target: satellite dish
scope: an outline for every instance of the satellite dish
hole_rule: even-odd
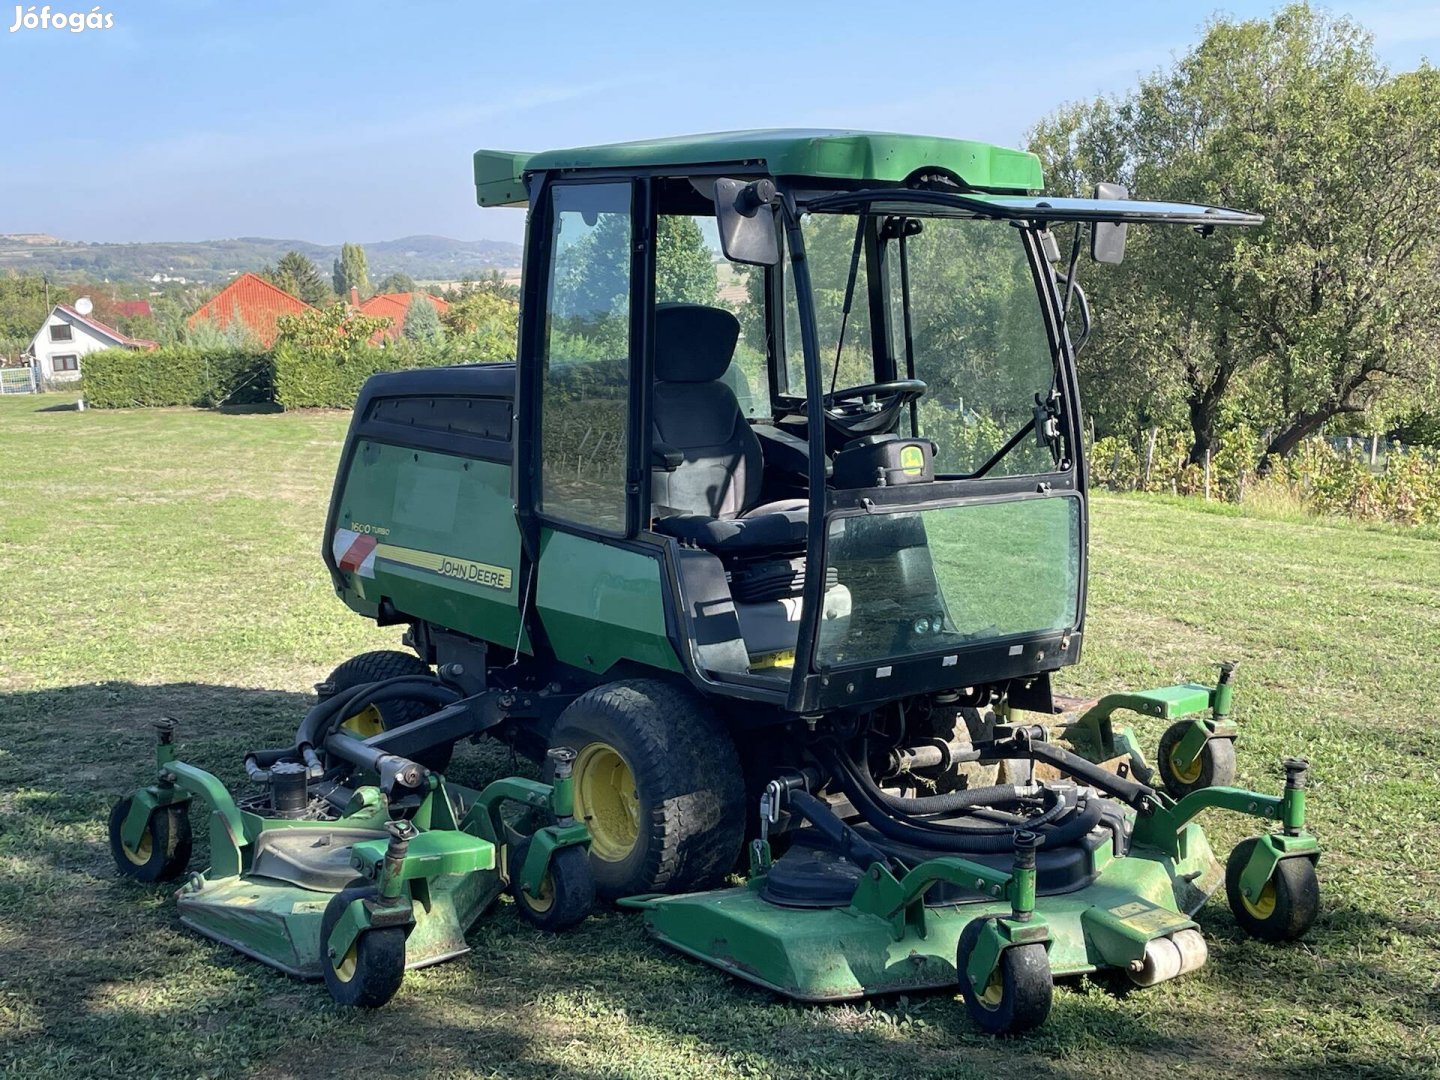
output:
[[[89,315],[93,309],[93,303],[89,297],[79,297],[75,303],[75,309],[80,315],[85,316]]]

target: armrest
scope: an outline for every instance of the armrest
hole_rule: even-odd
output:
[[[684,454],[679,449],[657,440],[652,440],[651,467],[671,471],[677,470],[684,461]]]
[[[763,457],[766,462],[779,470],[803,476],[808,475],[809,463],[809,446],[807,441],[772,425],[755,423],[751,428],[760,441]],[[831,475],[832,467],[827,458],[826,465],[826,476]]]

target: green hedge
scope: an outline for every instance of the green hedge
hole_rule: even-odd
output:
[[[179,345],[166,346],[150,351],[115,349],[88,354],[84,359],[84,397],[90,406],[102,408],[177,406],[213,407],[228,404],[253,404],[274,401],[274,364],[270,354],[243,349],[214,349]]]
[[[423,346],[401,341],[382,346],[360,345],[339,352],[302,349],[288,343],[281,343],[275,350],[275,400],[286,408],[353,408],[362,384],[372,375],[380,372],[469,363],[475,362],[475,357],[462,346]]]

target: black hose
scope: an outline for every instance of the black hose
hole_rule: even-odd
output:
[[[867,823],[892,840],[910,845],[960,854],[1001,854],[1013,851],[1015,830],[1009,828],[977,829],[929,824],[918,821],[900,812],[887,809],[881,801],[886,797],[854,768],[843,753],[831,751],[828,756],[845,795]],[[1099,800],[1084,799],[1063,821],[1040,827],[1041,847],[1052,848],[1071,843],[1089,833],[1099,822],[1103,811]]]
[[[261,783],[268,781],[268,769],[281,760],[302,760],[313,769],[317,761],[313,747],[322,745],[339,720],[353,715],[369,705],[395,700],[416,700],[442,708],[460,699],[460,693],[431,676],[401,676],[359,685],[345,694],[339,694],[318,703],[307,711],[297,730],[295,742],[290,748],[251,751],[245,758],[245,767],[251,779]]]

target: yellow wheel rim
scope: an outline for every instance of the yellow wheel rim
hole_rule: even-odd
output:
[[[990,1009],[995,1009],[1000,1005],[1003,994],[1003,979],[999,964],[997,964],[988,981],[983,991],[979,996],[981,1003]]]
[[[1242,903],[1249,914],[1260,920],[1265,920],[1272,916],[1276,908],[1276,890],[1273,882],[1267,882],[1256,901],[1252,903],[1247,897],[1241,896]]]
[[[358,950],[359,936],[354,940],[339,964],[335,965],[335,974],[341,982],[349,982],[354,978],[358,964]]]
[[[622,756],[608,743],[596,742],[583,747],[574,764],[574,796],[576,816],[585,822],[591,833],[591,853],[604,860],[617,863],[627,857],[635,848],[639,833],[640,807],[632,771]]]
[[[1199,779],[1202,771],[1202,759],[1205,751],[1202,747],[1201,753],[1188,766],[1182,767],[1175,755],[1175,747],[1169,751],[1169,761],[1172,772],[1176,779],[1185,784],[1191,784]]]
[[[524,894],[524,901],[530,909],[541,914],[549,911],[554,902],[554,889],[552,876],[547,873],[542,880],[538,895]]]
[[[384,729],[382,717],[377,706],[371,705],[362,711],[347,719],[340,725],[340,729],[361,739],[369,738],[382,733]]]
[[[119,845],[128,860],[136,865],[142,866],[148,863],[153,853],[153,845],[148,825],[136,850],[132,851],[122,840]]]

